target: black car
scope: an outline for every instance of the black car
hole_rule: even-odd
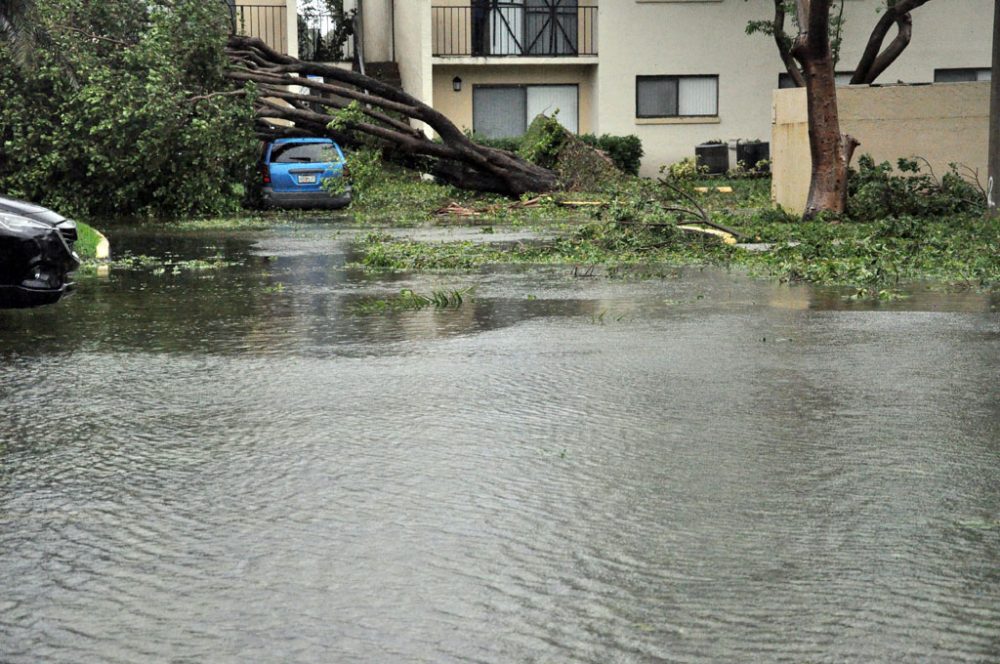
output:
[[[0,198],[0,308],[20,308],[55,303],[73,286],[69,276],[81,263],[73,248],[77,235],[77,224],[48,209],[13,199]],[[11,210],[21,210],[15,214]]]
[[[77,226],[76,222],[61,215],[54,211],[32,203],[0,196],[0,212],[5,212],[48,224],[58,229],[71,248],[78,238]]]

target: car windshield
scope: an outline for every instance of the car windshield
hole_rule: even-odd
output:
[[[340,158],[333,146],[329,143],[318,143],[303,143],[281,144],[275,145],[272,151],[271,158],[271,163],[318,163],[339,162]]]

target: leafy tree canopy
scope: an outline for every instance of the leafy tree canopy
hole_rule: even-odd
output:
[[[252,92],[234,91],[224,75],[227,64],[224,48],[230,20],[224,3],[199,0],[51,0],[36,4],[30,13],[33,48],[29,62],[20,57],[18,41],[0,32],[0,193],[26,198],[84,218],[111,216],[174,216],[233,211],[239,204],[241,186],[254,160]]]

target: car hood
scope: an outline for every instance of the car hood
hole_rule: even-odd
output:
[[[29,202],[4,197],[0,197],[0,212],[8,213],[31,219],[55,226],[67,220],[68,219],[52,210],[43,207]]]
[[[0,211],[0,235],[8,237],[12,237],[28,239],[41,237],[50,233],[54,230],[51,225],[28,217],[23,216]]]

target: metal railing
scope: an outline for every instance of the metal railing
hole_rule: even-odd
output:
[[[354,34],[348,34],[339,45],[339,35],[344,31],[334,17],[324,11],[313,11],[305,10],[298,16],[298,35],[299,59],[307,61],[324,62],[342,62],[354,60],[355,50],[355,38]]]
[[[297,24],[299,58],[306,61],[336,62],[353,60],[354,51],[354,35],[348,35],[342,45],[337,43],[338,25],[334,18],[327,12],[306,7],[296,18]],[[288,54],[288,14],[285,6],[273,5],[237,5],[232,8],[232,29],[236,34],[259,37],[272,48],[284,54]]]
[[[500,2],[490,1],[462,6],[432,6],[433,36],[433,56],[577,57],[597,55],[597,29],[598,7],[593,5],[584,6],[574,0],[511,0]]]
[[[287,29],[287,12],[285,6],[271,5],[238,5],[231,8],[232,12],[232,28],[234,33],[247,36],[258,37],[272,48],[282,53],[288,54]]]

